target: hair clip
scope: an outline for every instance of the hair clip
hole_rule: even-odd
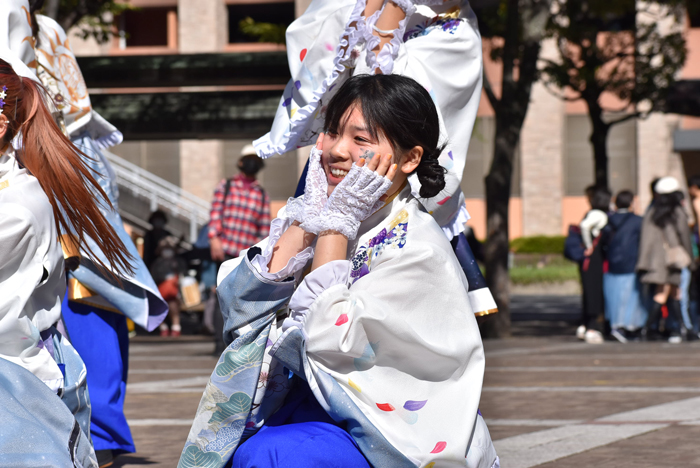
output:
[[[2,87],[2,91],[0,91],[0,114],[2,114],[4,105],[5,105],[5,100],[7,93],[7,88],[4,84]]]

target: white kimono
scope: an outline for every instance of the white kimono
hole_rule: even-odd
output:
[[[30,371],[55,391],[63,385],[63,375],[51,354],[42,346],[40,333],[50,327],[60,318],[62,301],[66,286],[63,255],[58,239],[52,208],[37,179],[20,167],[11,146],[0,158],[0,356]]]
[[[290,70],[292,77],[283,94],[270,132],[254,142],[257,153],[264,158],[313,144],[322,130],[328,103],[343,83],[353,75],[372,74],[377,66],[386,74],[397,74],[413,78],[427,89],[436,104],[441,126],[441,142],[447,145],[438,161],[447,171],[445,188],[436,196],[421,201],[450,239],[462,232],[464,224],[469,218],[459,184],[464,170],[468,147],[481,95],[483,62],[480,36],[476,18],[467,0],[412,0],[416,7],[415,13],[401,22],[390,43],[384,47],[377,58],[372,50],[379,39],[371,33],[379,13],[367,18],[362,17],[367,0],[313,0],[305,13],[291,24],[286,33],[286,40]],[[415,175],[409,178],[414,196],[418,197],[420,183]]]
[[[271,391],[254,395],[252,401],[261,408],[280,404],[283,398],[276,383],[283,368],[274,355],[296,331],[301,331],[305,341],[304,374],[318,401],[332,417],[343,403],[335,389],[339,389],[393,448],[405,457],[402,461],[365,446],[367,440],[355,439],[365,455],[375,466],[468,467],[488,468],[499,464],[484,420],[478,413],[485,361],[479,330],[467,294],[466,279],[449,243],[440,228],[406,187],[393,201],[361,224],[357,238],[349,244],[347,260],[333,261],[310,273],[301,280],[286,309],[278,311],[278,317],[290,313],[280,328],[272,327],[262,366],[269,369],[267,377]],[[265,281],[278,281],[291,276],[299,278],[312,256],[311,246],[292,259],[282,271],[270,275],[267,266],[277,239],[291,224],[282,211],[271,227],[271,236],[257,245],[263,250],[249,262]],[[211,437],[206,422],[214,419],[205,404],[201,404],[188,443],[209,447],[202,437]],[[248,256],[244,250],[239,258],[224,263],[219,273],[219,283]],[[245,427],[260,427],[268,416],[252,410]],[[212,375],[212,385],[225,395],[234,391],[224,380],[219,384]]]

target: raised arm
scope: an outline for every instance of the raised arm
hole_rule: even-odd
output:
[[[380,43],[371,50],[377,55],[378,55],[382,48],[393,39],[395,30],[399,27],[399,22],[406,18],[406,13],[402,8],[392,1],[388,1],[382,12],[377,20],[375,27],[371,33],[376,36],[380,39]],[[381,73],[381,69],[377,68],[374,73]]]

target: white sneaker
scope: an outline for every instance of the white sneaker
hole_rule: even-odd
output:
[[[668,343],[673,344],[679,344],[683,342],[682,337],[677,335],[676,335],[669,337],[668,342]]]
[[[596,330],[586,330],[584,337],[585,342],[589,344],[603,344],[604,341],[602,333]]]
[[[584,340],[586,331],[586,327],[583,325],[581,325],[577,328],[576,333],[576,337],[580,340]]]
[[[628,341],[622,329],[613,329],[610,334],[620,342],[623,343],[627,343]]]

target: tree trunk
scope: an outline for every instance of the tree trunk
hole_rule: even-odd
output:
[[[59,0],[46,0],[44,8],[44,14],[52,19],[57,20],[59,7]]]
[[[608,188],[608,164],[607,141],[610,125],[603,120],[602,110],[597,101],[593,103],[589,103],[589,116],[592,126],[592,132],[590,138],[594,155],[594,176],[595,186],[599,188]]]
[[[490,171],[485,180],[486,190],[487,216],[487,239],[485,251],[486,280],[497,304],[499,312],[485,321],[482,327],[482,332],[485,338],[497,338],[510,336],[510,283],[508,266],[509,254],[509,205],[513,167],[513,161],[519,136],[521,125],[514,124],[513,120],[507,118],[508,114],[497,117],[494,156]]]
[[[494,155],[490,170],[485,180],[487,212],[487,238],[485,254],[486,279],[499,311],[484,322],[481,329],[484,337],[497,338],[510,336],[510,280],[508,268],[509,252],[509,205],[514,158],[524,120],[528,109],[532,85],[538,79],[537,63],[544,26],[550,10],[550,0],[508,0],[508,8],[502,58],[503,70],[500,100],[496,99],[492,91],[489,98],[496,115],[496,127]]]

